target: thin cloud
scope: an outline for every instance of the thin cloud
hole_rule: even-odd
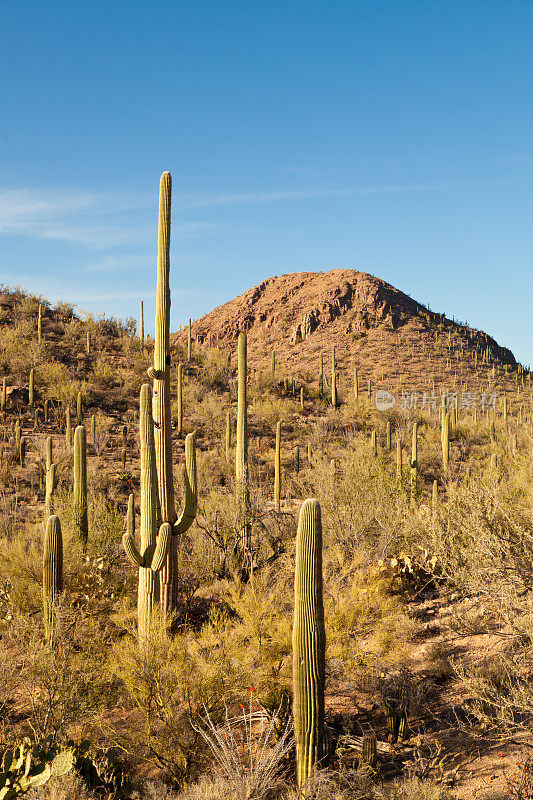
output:
[[[457,183],[441,183],[439,184],[414,184],[368,187],[359,187],[301,190],[282,190],[219,194],[196,194],[179,196],[176,202],[177,206],[182,209],[193,209],[240,204],[244,205],[275,202],[290,200],[298,200],[363,195],[372,195],[429,191],[435,191],[462,188],[475,184]]]

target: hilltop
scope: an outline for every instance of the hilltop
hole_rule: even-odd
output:
[[[507,387],[509,374],[521,369],[511,351],[501,346],[487,333],[460,323],[428,308],[379,278],[353,269],[334,269],[327,272],[300,272],[271,277],[192,323],[192,335],[195,342],[217,344],[234,350],[239,331],[247,331],[250,363],[254,369],[265,370],[270,363],[272,351],[276,352],[276,360],[293,374],[316,374],[320,351],[327,358],[335,346],[339,370],[351,375],[353,368],[357,366],[360,379],[388,388],[403,386],[424,389],[434,386],[445,389],[454,379],[476,389],[487,383],[493,367]],[[188,339],[186,328],[173,337],[184,345]]]

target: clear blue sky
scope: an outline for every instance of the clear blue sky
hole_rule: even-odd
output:
[[[417,0],[245,0],[106,1],[4,0],[0,5],[0,281],[78,303],[79,309],[138,317],[138,298],[144,298],[148,323],[154,309],[157,191],[160,172],[169,169],[173,176],[172,327],[198,317],[270,275],[343,266],[370,271],[437,310],[487,330],[526,364],[533,363],[532,331],[533,1]]]

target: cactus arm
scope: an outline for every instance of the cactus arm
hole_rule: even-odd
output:
[[[153,572],[158,572],[162,567],[167,555],[170,542],[170,538],[172,534],[172,526],[168,523],[163,523],[160,528],[158,533],[156,546],[151,563],[151,568]]]
[[[125,533],[122,538],[122,543],[127,556],[133,564],[139,567],[146,567],[145,560],[142,555],[141,555],[132,535],[129,533]]]
[[[185,444],[185,468],[184,472],[185,484],[185,491],[184,506],[180,516],[173,526],[173,530],[174,534],[180,534],[186,532],[191,526],[195,518],[197,509],[197,481],[196,458],[195,433],[186,435]]]

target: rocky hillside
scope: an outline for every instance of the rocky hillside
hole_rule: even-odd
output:
[[[521,371],[511,351],[501,346],[486,333],[458,323],[430,310],[391,285],[369,274],[349,269],[335,269],[325,273],[305,272],[272,277],[192,323],[193,340],[221,345],[233,349],[240,329],[248,333],[249,359],[255,369],[265,369],[270,362],[273,349],[282,371],[314,374],[318,368],[319,352],[328,360],[334,345],[340,371],[349,374],[357,367],[361,379],[391,387],[402,385],[420,389],[449,386],[451,380],[476,389],[495,378],[507,386],[512,375]],[[186,329],[175,336],[184,345],[188,335]]]

